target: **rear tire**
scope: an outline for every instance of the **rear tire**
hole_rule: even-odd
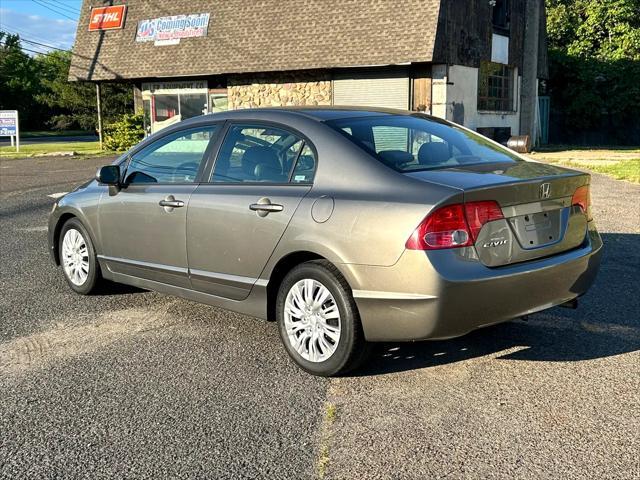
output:
[[[94,247],[87,231],[80,221],[76,218],[71,218],[62,227],[58,243],[59,257],[65,279],[72,290],[81,295],[87,295],[95,292],[103,282]]]
[[[335,266],[324,260],[305,262],[293,268],[284,278],[279,288],[276,305],[276,311],[279,333],[286,351],[296,364],[309,373],[321,376],[332,376],[345,373],[356,368],[366,359],[369,349],[364,337],[356,304],[352,296],[350,287]]]

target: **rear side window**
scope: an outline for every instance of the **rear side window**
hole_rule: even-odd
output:
[[[315,156],[312,149],[308,145],[304,145],[303,149],[302,149],[292,173],[291,178],[291,183],[312,183],[316,166],[315,161]]]
[[[422,115],[386,115],[378,117],[351,118],[325,122],[330,126],[371,154],[381,162],[397,171],[404,172],[452,167],[474,164],[502,162],[516,162],[522,160],[505,148],[495,145],[482,136]]]
[[[133,155],[127,167],[125,182],[129,184],[146,183],[193,183],[196,177],[210,142],[216,133],[217,126],[206,126],[177,132],[161,138]]]
[[[229,129],[216,160],[211,180],[215,183],[289,183],[308,183],[312,182],[315,169],[315,155],[306,141],[290,131],[275,127],[248,125],[234,125]]]

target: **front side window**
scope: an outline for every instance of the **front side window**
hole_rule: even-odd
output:
[[[513,111],[513,69],[507,65],[491,62],[481,62],[478,81],[478,109],[486,111]]]
[[[217,158],[211,180],[216,183],[251,183],[255,182],[282,183],[294,182],[299,183],[308,183],[312,181],[315,168],[315,157],[312,150],[303,139],[293,133],[283,129],[267,126],[236,125],[231,127],[226,136]],[[297,178],[291,178],[295,168]]]
[[[504,162],[514,163],[522,160],[505,148],[495,145],[480,135],[423,115],[388,115],[377,117],[359,117],[328,121],[328,125],[365,150],[381,162],[399,172],[407,172],[476,164]]]
[[[214,126],[206,126],[173,133],[160,139],[133,155],[126,170],[125,183],[129,184],[148,183],[194,183],[208,146],[218,127]]]

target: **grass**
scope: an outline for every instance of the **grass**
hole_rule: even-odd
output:
[[[333,422],[335,418],[337,409],[335,404],[331,403],[328,403],[326,407],[326,418],[329,422]]]
[[[0,156],[3,158],[19,158],[32,157],[38,155],[53,154],[56,152],[74,152],[78,155],[101,155],[112,154],[115,152],[101,151],[99,147],[99,142],[73,142],[49,143],[26,145],[20,145],[20,152],[15,152],[15,147],[11,147],[10,145],[0,146]]]
[[[610,164],[604,164],[600,165],[592,163],[588,165],[584,165],[584,167],[595,172],[605,174],[620,180],[626,180],[635,183],[640,183],[640,158],[637,159],[623,160]],[[580,166],[578,163],[576,166]]]
[[[592,146],[568,145],[560,144],[555,144],[553,145],[543,145],[536,148],[536,152],[548,152],[552,153],[557,152],[561,153],[569,151],[574,152],[578,151],[581,152],[633,152],[640,153],[640,146],[600,146],[596,147]]]
[[[65,131],[29,131],[21,132],[20,135],[21,138],[27,138],[48,137],[71,136],[84,136],[95,135],[95,133],[91,131],[79,130],[67,130]]]
[[[609,148],[580,148],[562,149],[556,146],[552,146],[532,153],[531,158],[541,161],[576,168],[585,169],[594,172],[604,174],[616,179],[629,181],[635,183],[640,183],[640,149],[633,147]]]
[[[325,413],[321,429],[319,454],[317,462],[317,466],[318,478],[322,480],[326,474],[330,459],[329,452],[330,454],[329,444],[330,440],[331,428],[336,418],[337,408],[335,404],[330,402],[325,404]]]

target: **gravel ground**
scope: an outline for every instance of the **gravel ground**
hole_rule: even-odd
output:
[[[531,316],[528,321],[517,321],[481,330],[456,340],[380,346],[370,366],[357,377],[333,380],[328,397],[337,409],[327,442],[329,453],[328,478],[342,479],[461,478],[506,479],[520,478],[577,479],[640,479],[640,232],[640,186],[594,174],[592,181],[593,211],[605,243],[603,263],[595,286],[580,300],[579,310],[556,308]]]
[[[321,421],[327,381],[304,374],[290,363],[279,342],[275,325],[183,300],[127,288],[116,288],[111,295],[84,297],[73,294],[49,260],[46,244],[46,221],[53,199],[46,195],[63,191],[91,176],[99,165],[108,163],[109,159],[83,160],[75,159],[0,161],[0,240],[1,250],[0,273],[0,478],[283,478],[312,478],[315,474],[318,429]]]
[[[272,324],[179,299],[123,287],[101,296],[83,297],[72,294],[47,257],[46,219],[53,200],[48,195],[69,190],[108,159],[0,160],[0,478],[313,478],[323,474],[327,478],[640,478],[640,289],[640,187],[597,175],[593,177],[594,212],[606,244],[604,262],[596,286],[582,299],[579,310],[552,309],[528,319],[489,328],[453,341],[379,345],[370,364],[355,376],[326,380],[304,375],[289,362]]]

